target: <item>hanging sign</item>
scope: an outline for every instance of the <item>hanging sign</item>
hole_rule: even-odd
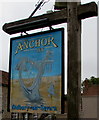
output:
[[[34,34],[19,37],[13,38],[11,38],[10,65],[10,90],[9,88],[10,94],[10,105],[9,107],[11,112],[19,112],[40,113],[61,113],[63,109],[62,108],[63,99],[62,98],[64,90],[63,78],[64,68],[63,70],[64,62],[64,34],[64,29],[63,28],[50,31],[42,32]]]

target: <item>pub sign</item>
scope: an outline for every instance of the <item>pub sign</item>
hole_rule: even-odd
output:
[[[10,60],[10,77],[9,82],[10,86],[9,90],[10,94],[9,103],[9,108],[11,112],[20,112],[39,113],[58,113],[58,114],[62,112],[62,106],[63,100],[62,98],[64,90],[64,85],[63,81],[64,77],[64,68],[63,70],[64,62],[64,30],[65,29],[61,28],[60,29],[50,30],[52,31],[47,31],[19,37],[11,38]]]

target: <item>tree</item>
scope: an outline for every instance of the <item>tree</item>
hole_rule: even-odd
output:
[[[88,79],[87,77],[84,81],[83,80],[82,86],[84,86],[84,83],[87,81],[89,85],[99,85],[99,78],[97,78],[93,76]]]

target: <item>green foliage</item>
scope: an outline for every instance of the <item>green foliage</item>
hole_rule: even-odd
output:
[[[94,84],[99,85],[99,78],[96,78],[92,76],[89,80],[92,84]]]
[[[85,80],[88,80],[89,84],[98,85],[99,85],[99,78],[96,78],[93,76],[88,79]],[[83,86],[83,83],[82,84]]]

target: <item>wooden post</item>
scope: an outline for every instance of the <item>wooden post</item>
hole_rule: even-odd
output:
[[[49,14],[46,14],[35,17],[28,19],[26,19],[9,23],[6,23],[3,27],[3,29],[6,33],[11,34],[19,33],[19,32],[31,30],[44,27],[50,26],[67,22],[68,36],[68,57],[67,55],[68,61],[68,71],[67,75],[68,75],[67,79],[68,85],[67,89],[68,107],[68,116],[67,114],[68,120],[79,120],[80,105],[81,87],[81,48],[81,20],[90,17],[96,16],[98,15],[97,8],[97,4],[94,2],[89,3],[82,5],[81,6],[80,2],[67,2],[67,4],[64,4],[60,5],[62,6],[56,6],[57,9],[61,9],[61,11],[57,11]],[[65,6],[64,5],[68,6],[67,7],[66,9]],[[65,8],[64,10],[61,8]]]
[[[80,96],[81,92],[80,88],[81,84],[80,86],[81,78],[81,21],[82,20],[78,19],[78,11],[77,9],[79,4],[80,6],[80,2],[70,2],[70,4],[69,2],[67,6],[68,16],[67,21],[68,37],[68,66],[67,83],[67,87],[68,109],[68,120],[77,120],[79,119],[80,105]]]

